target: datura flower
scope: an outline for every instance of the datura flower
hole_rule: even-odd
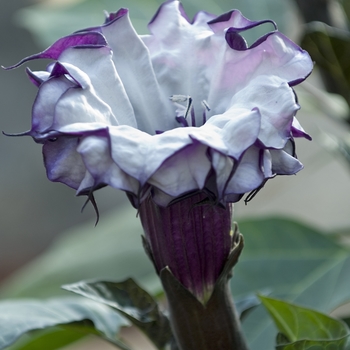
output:
[[[24,59],[12,68],[34,59],[52,59],[46,71],[27,71],[29,78],[39,89],[33,108],[31,129],[20,135],[28,135],[43,146],[44,162],[49,180],[62,182],[76,190],[78,194],[91,196],[93,191],[107,185],[125,191],[136,208],[150,195],[157,205],[164,207],[190,194],[200,192],[205,193],[213,202],[225,205],[240,200],[244,194],[260,189],[266,181],[277,175],[296,174],[303,167],[295,155],[294,137],[309,138],[294,116],[299,108],[293,88],[307,77],[312,69],[312,62],[308,54],[277,30],[275,24],[271,21],[250,21],[236,10],[218,16],[199,11],[192,21],[188,19],[179,1],[168,1],[161,6],[149,25],[149,35],[138,35],[132,26],[126,8],[108,15],[103,25],[82,30],[60,39],[44,51]],[[248,46],[241,34],[266,22],[270,22],[276,28]]]
[[[28,77],[39,89],[33,108],[31,129],[18,135],[28,135],[43,146],[44,162],[49,180],[62,182],[76,190],[78,195],[86,195],[93,202],[93,192],[106,185],[125,191],[133,205],[138,208],[145,235],[145,246],[167,291],[168,271],[202,303],[208,302],[223,272],[228,272],[237,260],[242,246],[237,235],[232,233],[231,224],[232,204],[248,193],[248,200],[270,179],[278,175],[296,174],[303,167],[295,155],[294,137],[310,138],[295,118],[299,108],[293,88],[307,77],[312,69],[312,62],[308,54],[278,31],[273,21],[250,21],[236,9],[218,17],[201,11],[192,20],[188,19],[179,1],[164,2],[149,24],[149,35],[138,35],[131,24],[126,8],[108,15],[102,26],[82,30],[60,39],[44,51],[24,59],[12,68],[34,59],[52,59],[46,71],[33,72],[27,68]],[[249,46],[243,36],[245,32],[267,22],[275,28]],[[178,302],[175,298],[173,310],[178,310]]]

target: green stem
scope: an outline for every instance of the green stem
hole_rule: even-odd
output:
[[[230,272],[233,266],[237,261],[243,246],[243,241],[241,236],[239,242],[233,250],[222,274],[215,285],[213,292],[208,302],[204,305],[177,280],[168,268],[164,268],[161,272],[160,275],[167,298],[169,306],[170,318],[172,328],[179,350],[211,350],[215,349],[236,350],[248,350],[234,306],[229,286]]]

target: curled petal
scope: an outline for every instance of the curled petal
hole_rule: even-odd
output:
[[[99,100],[108,105],[111,111],[111,119],[106,121],[107,124],[115,125],[124,124],[137,127],[137,124],[133,108],[127,95],[123,84],[112,60],[112,55],[109,49],[105,48],[99,49],[72,49],[66,50],[60,59],[61,64],[64,66],[74,80],[78,81],[82,88],[81,93],[86,95],[86,102],[90,103],[90,100]]]
[[[38,87],[45,81],[50,77],[50,73],[45,71],[33,72],[28,68],[26,68],[26,72],[28,76],[32,83]]]
[[[77,150],[81,156],[87,171],[85,178],[81,183],[78,192],[85,191],[89,188],[98,188],[103,185],[108,185],[125,191],[137,195],[139,191],[139,182],[124,172],[113,160],[111,152],[111,147],[109,134],[107,129],[105,129],[93,134],[88,134],[82,139],[77,148]]]
[[[212,117],[205,125],[204,129],[212,125],[221,127],[222,139],[228,149],[227,155],[238,160],[246,149],[255,143],[259,134],[261,126],[261,116],[259,110],[255,109],[250,111],[246,109],[234,108],[230,109],[222,115]]]
[[[241,90],[234,95],[231,101],[232,106],[246,108],[258,108],[261,118],[261,125],[259,135],[259,139],[266,147],[279,148],[283,148],[290,136],[291,130],[291,125],[295,114],[300,107],[295,101],[293,91],[286,82],[276,77],[264,76],[260,76],[252,80],[251,84]]]
[[[277,29],[276,24],[270,20],[252,21],[243,16],[241,12],[237,10],[233,10],[228,12],[217,17],[209,22],[208,23],[210,27],[214,33],[225,31],[228,28],[233,28],[236,32],[243,31],[250,29],[265,23],[269,23],[273,24],[275,30]]]
[[[211,167],[207,154],[208,147],[198,142],[196,142],[180,150],[174,155],[163,162],[163,163],[148,181],[148,183],[156,187],[171,196],[175,197],[180,193],[184,194],[196,190],[203,189],[206,181],[206,179]]]
[[[226,194],[227,186],[228,182],[232,177],[237,167],[237,163],[232,158],[228,157],[217,151],[212,149],[210,153],[211,157],[212,166],[215,173],[215,184],[216,194],[219,200],[220,201],[224,199]]]
[[[55,117],[55,107],[58,102],[67,91],[72,88],[76,87],[76,83],[72,82],[64,77],[50,79],[43,83],[41,85],[40,91],[36,98],[35,102],[33,106],[32,115],[32,121],[31,136],[37,139],[37,140],[41,138],[41,134],[47,132],[51,127],[54,121]]]
[[[291,175],[296,173],[303,169],[303,165],[301,163],[296,157],[295,152],[295,148],[292,142],[289,142],[283,150],[270,150],[272,161],[272,171],[278,175]]]
[[[64,183],[74,189],[78,189],[86,173],[86,168],[77,150],[79,140],[77,138],[66,136],[60,136],[60,137],[46,141],[43,148],[44,161],[48,177],[51,181]]]
[[[107,45],[105,38],[101,34],[97,32],[91,32],[87,34],[85,33],[76,33],[62,38],[58,40],[52,45],[44,51],[34,55],[29,56],[23,59],[19,62],[12,66],[4,68],[7,69],[11,69],[16,68],[26,62],[37,59],[44,59],[42,58],[57,60],[62,53],[65,49],[72,47],[80,48],[81,47],[92,47],[97,48],[102,47]]]
[[[292,126],[292,136],[295,137],[303,137],[311,141],[312,139],[310,135],[303,129],[298,120],[294,117],[293,119]]]
[[[168,117],[173,115],[173,109],[168,99],[169,95],[165,94],[160,88],[150,59],[148,50],[132,26],[129,17],[126,15],[113,22],[110,25],[102,27],[102,32],[106,38],[110,46],[115,53],[113,56],[113,61],[129,99],[133,107],[137,122],[138,128],[150,134],[154,134],[156,130],[166,130],[175,127],[174,119]]]
[[[266,178],[271,176],[271,163],[270,159],[269,152],[265,150],[262,150],[256,147],[252,147],[247,150],[242,158],[239,163],[234,173],[229,182],[226,190],[228,194],[234,193],[235,194],[240,194],[247,193],[256,189],[262,185]]]

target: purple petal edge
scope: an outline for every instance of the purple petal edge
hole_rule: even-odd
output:
[[[40,53],[29,56],[23,59],[15,65],[8,67],[2,67],[6,70],[14,69],[20,66],[24,63],[36,59],[50,59],[57,60],[63,51],[71,47],[82,47],[99,48],[108,45],[104,37],[101,33],[97,32],[77,33],[61,38],[48,48]]]
[[[243,37],[234,29],[233,28],[229,28],[226,33],[225,35],[225,39],[230,48],[239,51],[243,51],[247,49],[248,48],[247,43]]]
[[[276,31],[278,29],[276,24],[274,21],[270,20],[252,21],[243,16],[239,10],[232,10],[230,11],[225,13],[208,22],[209,27],[210,25],[222,22],[227,22],[231,20],[233,14],[238,13],[241,17],[243,20],[245,24],[243,27],[231,27],[238,32],[248,30],[257,26],[261,25],[265,23],[271,23],[274,27]]]
[[[291,130],[292,136],[296,138],[304,138],[310,141],[312,141],[312,137],[307,133],[304,131],[297,128],[293,126],[292,125]]]
[[[71,77],[74,82],[81,88],[82,86],[69,72],[64,65],[63,66],[60,62],[56,62],[51,72],[50,77],[59,77],[63,75],[67,75]]]
[[[149,27],[157,18],[160,14],[163,8],[164,7],[173,2],[178,2],[178,8],[183,18],[184,18],[189,22],[187,23],[191,23],[191,22],[186,13],[183,7],[182,3],[181,3],[176,0],[168,0],[161,4],[157,11],[151,20],[148,24]]]
[[[118,12],[109,13],[107,17],[106,18],[104,25],[106,25],[110,24],[115,21],[128,14],[128,9],[122,8],[117,11]]]
[[[310,73],[304,77],[300,78],[297,79],[289,82],[288,83],[289,86],[292,87],[300,84],[305,80],[311,75],[312,71],[310,71]]]
[[[31,71],[27,66],[26,71],[26,72],[31,82],[38,87],[43,83],[43,80],[39,78],[39,77],[35,75],[33,71]]]
[[[120,8],[117,12],[110,13],[106,12],[106,16],[104,24],[100,25],[101,26],[90,27],[76,31],[74,34],[95,32],[102,33],[102,28],[108,26],[112,24],[121,18],[128,14],[129,10],[124,8]]]

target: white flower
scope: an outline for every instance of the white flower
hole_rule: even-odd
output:
[[[276,30],[266,34],[249,47],[240,34],[267,21],[254,22],[247,19],[238,11],[232,11],[218,17],[200,11],[190,23],[178,1],[168,1],[162,5],[149,25],[150,35],[140,36],[134,30],[125,9],[109,15],[104,25],[84,30],[60,39],[45,51],[22,60],[17,66],[31,59],[50,58],[54,60],[45,72],[28,72],[30,79],[40,88],[33,107],[32,129],[22,134],[31,136],[42,144],[48,178],[53,181],[60,181],[77,190],[78,194],[90,194],[95,190],[106,185],[126,191],[136,207],[149,193],[158,205],[167,206],[172,200],[202,190],[212,199],[220,203],[236,202],[246,193],[257,190],[269,179],[280,174],[287,175],[297,173],[303,166],[295,157],[294,137],[308,137],[294,117],[299,107],[292,87],[305,79],[312,71],[312,61],[307,53]]]

